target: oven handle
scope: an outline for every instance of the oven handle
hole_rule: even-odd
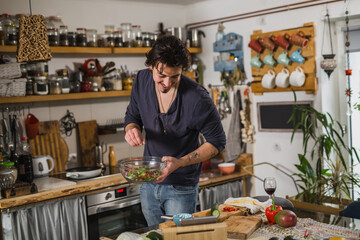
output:
[[[141,201],[139,197],[136,197],[136,198],[132,200],[122,201],[119,203],[120,202],[115,202],[108,206],[104,207],[99,206],[99,207],[96,208],[95,213],[88,215],[94,215],[92,214],[100,213],[117,209],[125,208],[126,207],[135,205],[140,203]]]

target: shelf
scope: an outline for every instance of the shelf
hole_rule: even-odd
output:
[[[144,54],[148,52],[152,48],[146,47],[122,48],[100,47],[64,47],[60,46],[62,47],[51,47],[51,52],[54,53],[64,53],[69,54],[73,53],[78,54],[78,53],[91,54]],[[3,52],[10,53],[15,53],[17,50],[17,46],[0,46],[0,52],[5,53]],[[203,49],[199,48],[188,48],[189,52],[192,53],[201,53]]]
[[[51,95],[35,95],[19,97],[1,97],[0,100],[0,104],[9,103],[17,103],[38,102],[59,101],[66,100],[87,99],[101,98],[114,97],[130,96],[131,92],[130,90],[126,91],[117,91],[97,92],[93,92],[71,93],[67,94]]]

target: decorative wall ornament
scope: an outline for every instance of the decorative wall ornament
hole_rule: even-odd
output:
[[[20,21],[19,34],[19,39],[17,51],[17,62],[27,62],[46,61],[51,60],[52,56],[51,55],[48,39],[46,26],[44,16],[40,15],[33,15],[29,16],[23,16]]]
[[[332,37],[330,20],[328,10],[325,16],[324,24],[323,37],[322,51],[322,55],[324,59],[320,62],[320,67],[327,73],[328,77],[329,79],[332,72],[333,72],[337,65],[336,62],[335,58],[334,60],[335,54],[333,53],[332,42]],[[331,52],[330,54],[324,54],[323,52],[324,46],[324,42],[325,38],[328,38],[330,42],[330,46]],[[329,36],[325,36],[325,30],[328,25]]]

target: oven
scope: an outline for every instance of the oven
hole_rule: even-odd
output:
[[[126,187],[118,188],[114,190],[94,194],[86,196],[87,208],[88,235],[90,240],[95,239],[97,240],[102,237],[116,238],[120,233],[146,227],[148,226],[141,210],[140,195],[140,185],[135,185]]]

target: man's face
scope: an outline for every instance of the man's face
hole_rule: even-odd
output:
[[[155,84],[159,91],[163,93],[167,93],[172,87],[176,85],[176,83],[180,81],[182,71],[182,67],[169,67],[165,64],[159,63],[158,65],[153,67],[152,69],[153,77]]]

